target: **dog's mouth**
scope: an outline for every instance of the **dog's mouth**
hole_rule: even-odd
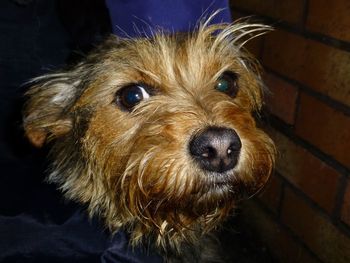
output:
[[[212,187],[219,186],[223,186],[232,184],[233,181],[235,181],[235,173],[233,169],[227,171],[222,173],[216,172],[208,172],[206,175],[207,178],[206,183],[210,186],[214,186]]]
[[[244,182],[238,178],[240,177],[235,170],[236,169],[232,169],[224,173],[220,173],[212,172],[207,175],[207,179],[205,183],[205,188],[204,193],[207,198],[228,199],[226,198],[236,201],[242,200],[248,198],[255,193],[258,189],[254,186],[254,182]]]
[[[219,194],[227,194],[232,192],[236,183],[235,176],[233,169],[230,170],[223,173],[214,172],[210,172],[206,174],[206,179],[204,185],[204,191],[205,193],[218,195]]]

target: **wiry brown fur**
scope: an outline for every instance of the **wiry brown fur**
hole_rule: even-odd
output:
[[[199,238],[217,226],[230,212],[239,199],[252,195],[265,184],[273,166],[274,158],[274,147],[270,139],[256,125],[251,113],[259,110],[262,104],[262,87],[257,64],[243,49],[244,42],[253,35],[266,32],[270,28],[260,25],[243,23],[228,25],[213,25],[201,24],[196,32],[185,34],[155,34],[152,38],[122,39],[111,37],[82,62],[70,69],[40,77],[34,80],[34,85],[28,92],[29,99],[24,112],[24,126],[27,134],[33,143],[39,146],[49,140],[55,140],[51,154],[53,162],[49,180],[58,184],[67,197],[87,205],[90,214],[102,216],[112,232],[122,228],[130,232],[132,245],[148,239],[164,250],[180,251],[183,243],[195,244]],[[230,185],[220,189],[213,189],[211,182],[213,175],[201,169],[189,154],[188,145],[191,138],[209,126],[216,126],[234,129],[242,140],[242,147],[238,164],[227,176]],[[123,111],[114,103],[116,91],[129,83],[144,83],[156,89],[156,94],[149,99],[140,103],[130,112]],[[238,82],[239,90],[235,99],[219,92],[213,88],[219,76],[228,69],[239,76]]]

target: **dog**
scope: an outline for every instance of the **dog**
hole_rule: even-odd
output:
[[[131,246],[148,243],[157,248],[167,261],[213,262],[216,256],[210,257],[205,253],[206,238],[232,211],[241,199],[248,198],[260,190],[267,181],[273,169],[275,150],[273,142],[256,124],[255,113],[260,111],[263,104],[263,86],[260,75],[260,66],[244,48],[244,44],[252,38],[271,30],[268,26],[241,21],[236,23],[209,25],[210,19],[198,25],[197,30],[189,33],[172,33],[158,32],[149,37],[131,39],[112,36],[99,46],[81,62],[66,69],[36,78],[26,95],[28,99],[24,111],[24,127],[26,135],[33,144],[39,147],[49,142],[53,145],[50,154],[52,162],[47,181],[57,184],[66,197],[85,205],[90,216],[101,217],[112,234],[121,229],[128,231]]]

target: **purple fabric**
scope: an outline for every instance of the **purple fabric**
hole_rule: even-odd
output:
[[[140,246],[134,247],[129,246],[129,239],[127,235],[124,231],[118,231],[111,240],[109,232],[103,230],[102,224],[95,220],[90,220],[85,213],[77,209],[62,222],[53,222],[48,216],[44,219],[37,215],[32,215],[23,213],[16,216],[4,216],[0,215],[0,262],[7,262],[36,263],[40,262],[57,263],[141,263],[163,263],[162,257],[153,251]]]
[[[113,33],[123,37],[130,37],[141,36],[149,36],[151,32],[158,28],[161,28],[168,31],[176,31],[185,32],[194,29],[197,22],[201,19],[203,15],[207,16],[219,9],[224,9],[210,22],[213,24],[223,22],[231,22],[231,13],[230,15],[228,0],[105,0],[111,19]]]

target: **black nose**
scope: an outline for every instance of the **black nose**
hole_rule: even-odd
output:
[[[237,163],[240,151],[242,145],[239,137],[236,132],[232,129],[218,127],[212,126],[214,127],[209,127],[205,130],[194,136],[190,142],[189,147],[190,152],[194,159],[198,162],[202,169],[215,172],[222,173],[233,168]]]

